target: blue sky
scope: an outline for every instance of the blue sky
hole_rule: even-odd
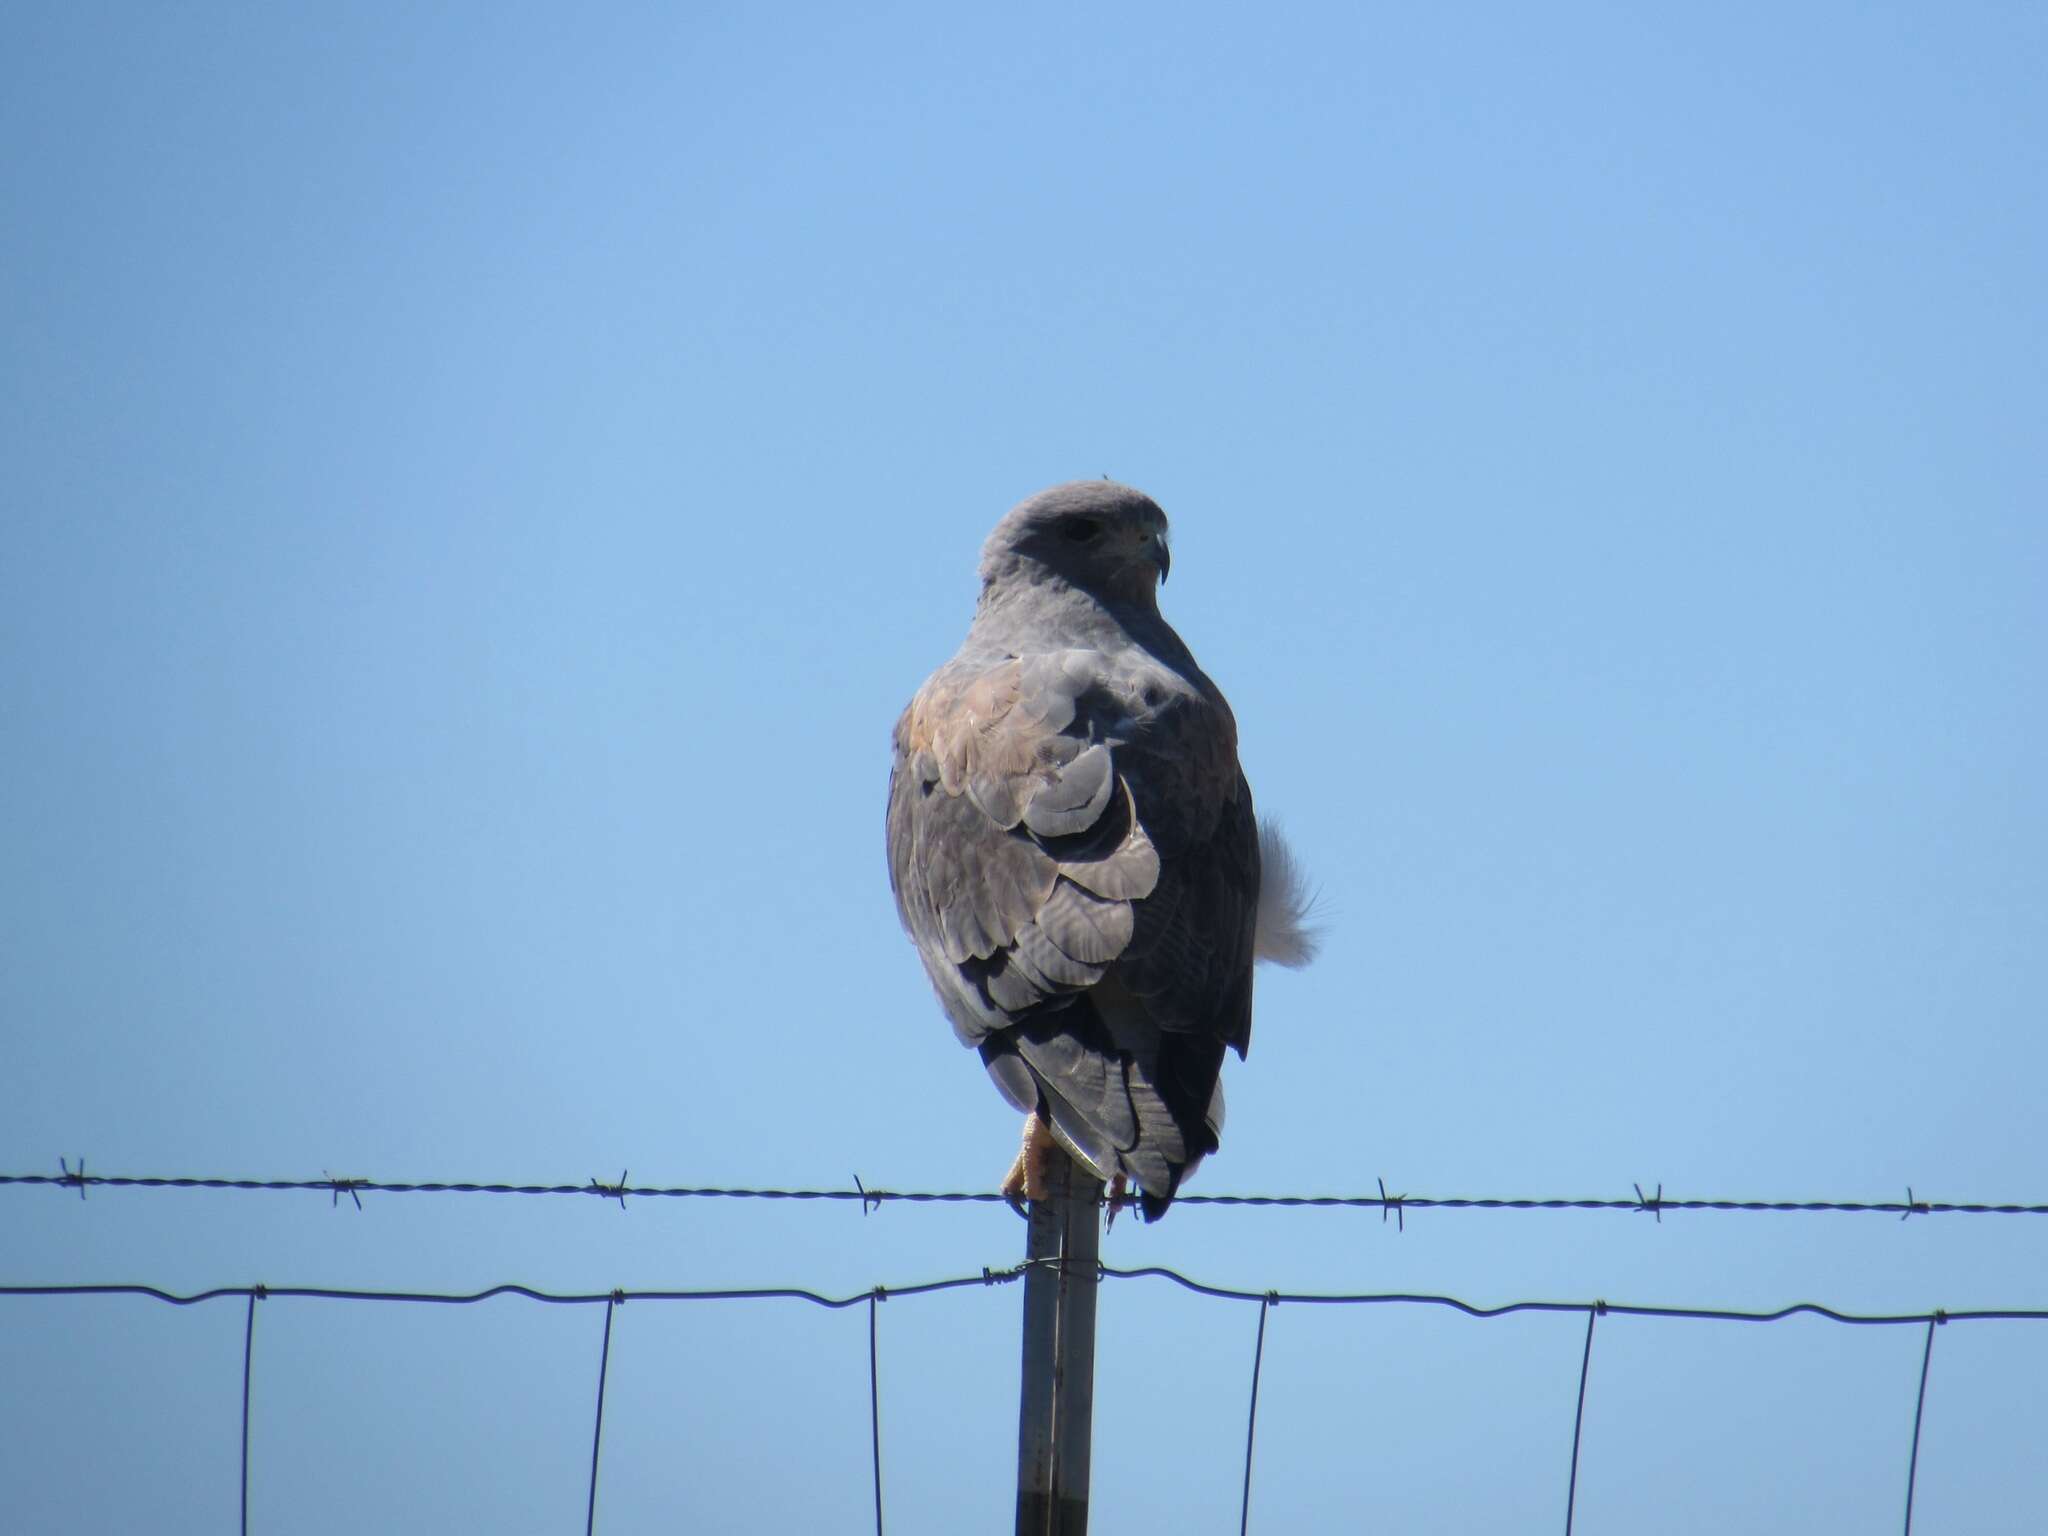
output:
[[[889,724],[966,627],[979,539],[1009,504],[1051,481],[1107,473],[1153,492],[1177,530],[1167,613],[1232,699],[1260,809],[1283,819],[1325,894],[1329,942],[1313,971],[1265,977],[1211,1192],[1626,1195],[2040,1200],[2048,917],[2048,519],[2043,519],[2045,19],[2031,7],[1224,9],[330,7],[13,6],[0,13],[0,1162],[9,1170],[433,1178],[985,1189],[1013,1151],[1013,1118],[942,1021],[890,908],[880,843]],[[1023,1230],[1002,1208],[467,1200],[0,1189],[0,1284],[868,1288],[1014,1263]],[[2048,1227],[2035,1218],[1418,1213],[1189,1209],[1108,1235],[1105,1257],[1246,1287],[1748,1307],[2041,1307]],[[274,1302],[259,1309],[251,1454],[252,1530],[578,1529],[602,1310]],[[1561,1523],[1580,1321],[1283,1307],[1269,1319],[1252,1528],[1485,1530]],[[1919,1331],[1609,1320],[1595,1339],[1579,1490],[1580,1532],[1886,1528],[1901,1517]],[[623,1309],[615,1323],[599,1529],[867,1529],[866,1315],[734,1303]],[[234,1528],[242,1307],[16,1298],[1,1303],[0,1478],[22,1531]],[[1256,1310],[1129,1280],[1103,1294],[1095,1485],[1099,1529],[1233,1529]],[[879,1319],[889,1529],[999,1529],[1012,1498],[1017,1292],[972,1290],[890,1304]],[[1920,1529],[2035,1530],[2048,1512],[2036,1427],[2048,1325],[1973,1324],[1937,1336],[1921,1457]]]

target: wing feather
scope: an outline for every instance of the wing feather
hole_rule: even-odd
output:
[[[1132,903],[1100,899],[1072,882],[1057,880],[1052,892],[1035,917],[1035,926],[1052,945],[1076,961],[1100,965],[1116,959],[1128,945],[1134,929]]]
[[[1252,947],[1259,883],[1259,849],[1249,790],[1236,764],[1235,724],[1221,701],[1157,671],[1136,680],[1090,650],[979,660],[957,658],[923,687],[898,722],[888,821],[891,874],[900,912],[961,1040],[976,1045],[1006,1098],[1045,1113],[1061,1140],[1104,1175],[1121,1171],[1144,1190],[1148,1216],[1162,1212],[1187,1171],[1218,1143],[1211,1117],[1225,1045],[1243,1052],[1249,1041]]]

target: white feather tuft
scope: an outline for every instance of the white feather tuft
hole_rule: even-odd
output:
[[[1262,822],[1258,831],[1262,872],[1254,951],[1255,959],[1294,969],[1307,966],[1317,955],[1321,937],[1320,929],[1309,926],[1317,901],[1295,856],[1274,824]]]

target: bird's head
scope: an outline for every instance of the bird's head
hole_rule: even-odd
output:
[[[1076,481],[1046,489],[1014,507],[996,526],[983,545],[980,572],[985,588],[1013,579],[1035,580],[1049,575],[1104,599],[1154,605],[1157,585],[1165,579],[1170,566],[1166,514],[1150,497],[1130,487],[1109,481]]]

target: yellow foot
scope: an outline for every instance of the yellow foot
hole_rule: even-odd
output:
[[[1018,1216],[1027,1216],[1026,1201],[1043,1201],[1051,1196],[1048,1157],[1058,1149],[1048,1126],[1035,1113],[1026,1116],[1020,1151],[1000,1186],[1000,1192]]]
[[[1127,1181],[1124,1175],[1120,1172],[1113,1175],[1109,1182],[1105,1200],[1106,1213],[1105,1230],[1111,1229],[1119,1212],[1138,1205],[1137,1197],[1128,1193]]]

